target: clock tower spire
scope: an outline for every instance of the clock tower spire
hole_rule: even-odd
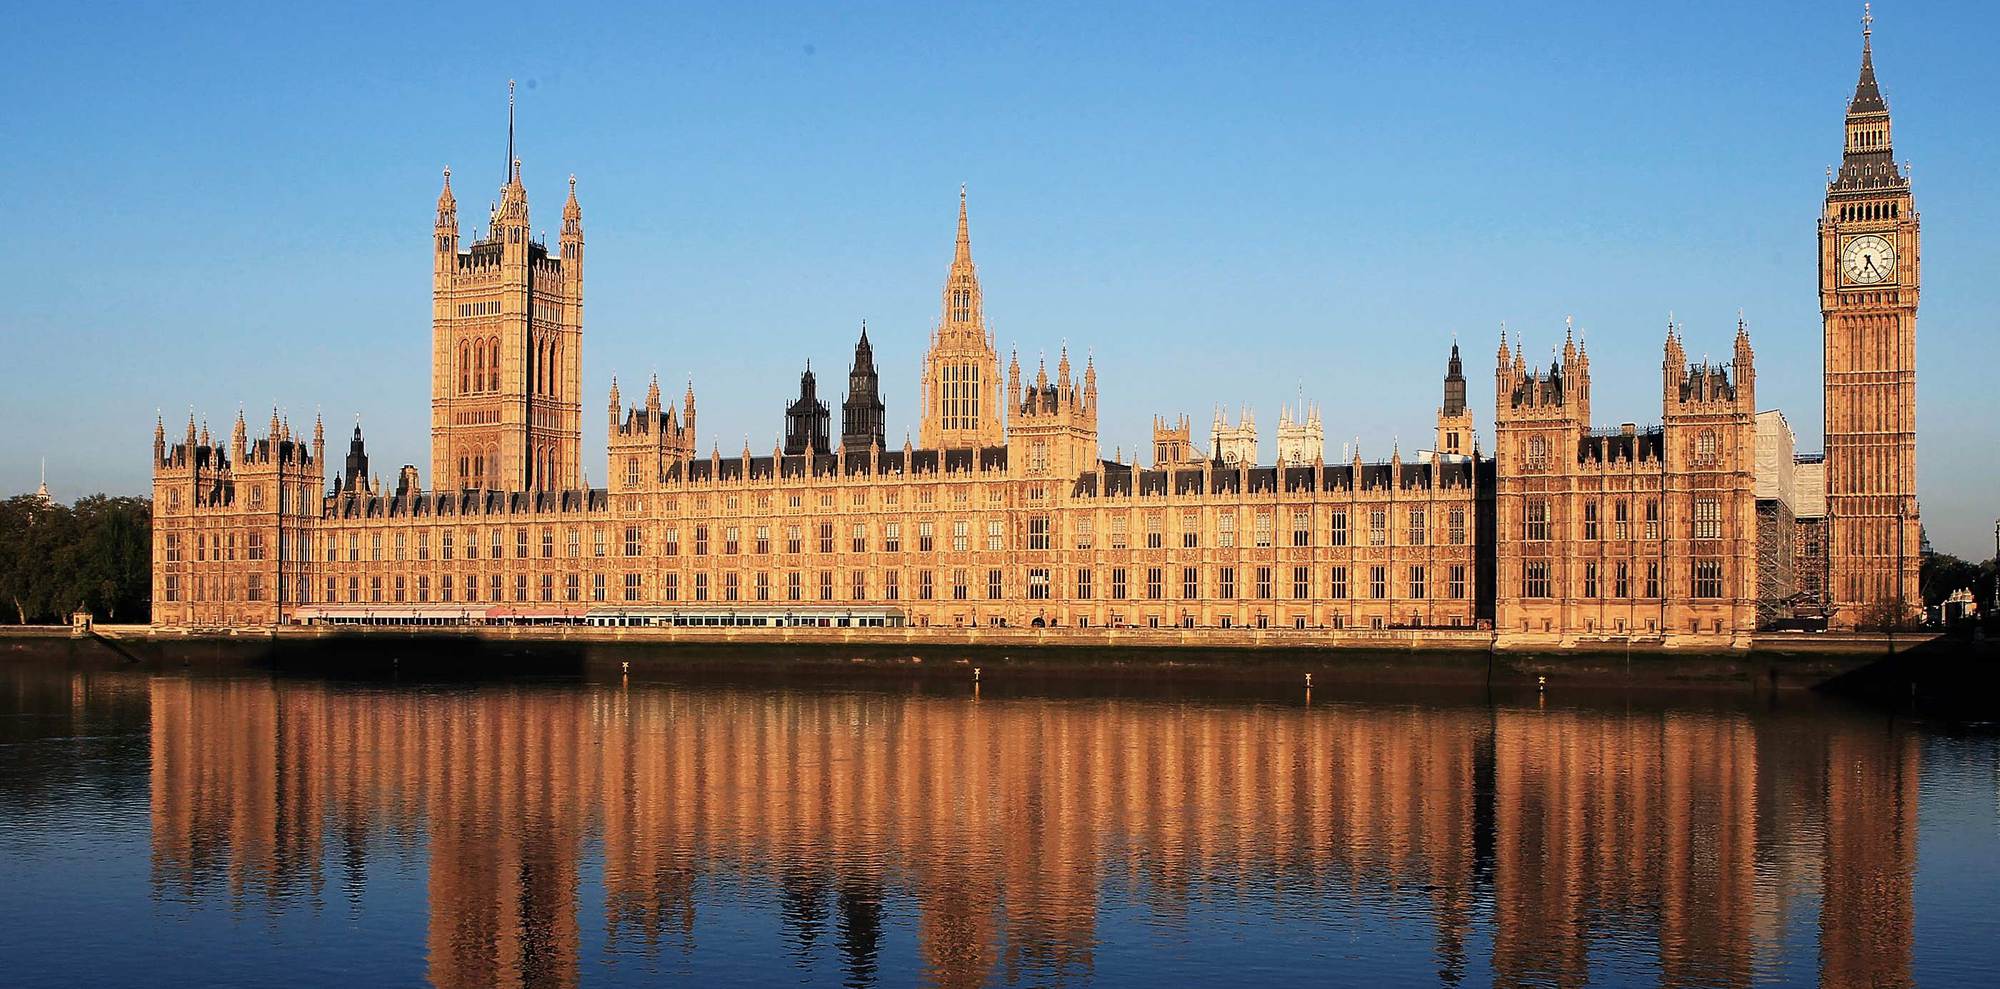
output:
[[[1837,627],[1855,628],[1908,621],[1920,606],[1918,571],[1921,535],[1916,494],[1915,419],[1916,387],[1916,320],[1920,282],[1919,225],[1906,169],[1899,169],[1892,155],[1890,112],[1879,88],[1872,59],[1872,11],[1864,4],[1862,57],[1858,81],[1846,114],[1842,163],[1828,184],[1819,225],[1821,297],[1824,339],[1824,425],[1829,525],[1830,617]]]

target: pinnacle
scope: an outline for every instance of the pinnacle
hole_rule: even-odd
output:
[[[971,265],[972,261],[969,240],[969,229],[966,188],[961,184],[960,209],[958,221],[954,268]]]
[[[1855,93],[1848,110],[1850,116],[1861,114],[1886,113],[1887,108],[1878,87],[1872,63],[1872,11],[1864,4],[1864,41],[1861,66]]]

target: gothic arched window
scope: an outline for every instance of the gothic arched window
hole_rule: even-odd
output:
[[[500,388],[500,349],[498,339],[489,340],[488,347],[490,355],[488,367],[488,390],[497,392]]]
[[[462,341],[459,359],[459,376],[460,380],[459,389],[461,394],[469,392],[471,387],[470,368],[471,349],[469,344]]]
[[[1704,466],[1713,465],[1718,458],[1717,441],[1715,434],[1712,430],[1703,430],[1699,435],[1696,442],[1695,459],[1696,463]]]
[[[1533,469],[1543,469],[1547,466],[1548,458],[1548,445],[1546,439],[1541,436],[1534,436],[1528,440],[1526,458],[1528,466]]]

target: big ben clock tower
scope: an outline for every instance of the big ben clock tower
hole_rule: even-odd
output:
[[[1819,266],[1824,338],[1824,421],[1832,622],[1837,627],[1853,628],[1913,617],[1921,606],[1918,583],[1920,536],[1916,490],[1915,425],[1916,395],[1916,321],[1920,280],[1919,223],[1906,170],[1899,170],[1892,155],[1890,114],[1877,85],[1871,51],[1872,16],[1865,12],[1860,76],[1846,115],[1844,152],[1840,169],[1829,181],[1819,228]]]

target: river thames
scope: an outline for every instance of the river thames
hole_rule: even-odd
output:
[[[585,676],[478,683],[342,682],[232,670],[162,672],[0,662],[0,946],[6,985],[849,985],[1809,985],[1988,985],[2000,946],[2000,748],[1992,734],[1954,732],[1802,692],[1654,691],[1490,695],[1469,687],[1330,692],[890,682],[771,685]]]

